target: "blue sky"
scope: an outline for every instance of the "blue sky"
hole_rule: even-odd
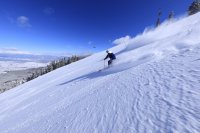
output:
[[[12,49],[24,51],[28,51],[34,53],[81,53],[94,52],[113,47],[113,40],[123,37],[127,35],[134,36],[143,31],[145,27],[154,25],[157,18],[157,13],[160,8],[162,11],[162,20],[166,19],[170,11],[173,10],[176,16],[186,13],[188,7],[193,0],[120,0],[0,0],[0,49]]]

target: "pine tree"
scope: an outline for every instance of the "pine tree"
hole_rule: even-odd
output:
[[[160,19],[160,18],[162,14],[162,12],[160,10],[158,13],[158,18],[156,23],[156,27],[157,27],[161,24]]]
[[[169,13],[168,20],[172,20],[174,16],[174,12],[172,11]]]
[[[71,59],[69,58],[68,57],[67,64],[67,65],[71,63]]]
[[[199,0],[194,0],[196,1],[193,1],[191,5],[189,7],[188,11],[188,15],[192,15],[200,11],[200,4]]]

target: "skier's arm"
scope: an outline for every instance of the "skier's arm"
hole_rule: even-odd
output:
[[[110,56],[108,55],[103,59],[105,60]]]

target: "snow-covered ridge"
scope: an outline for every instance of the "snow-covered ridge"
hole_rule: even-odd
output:
[[[177,53],[183,50],[190,49],[194,46],[200,44],[200,25],[199,27],[200,21],[200,14],[197,14],[190,17],[184,18],[180,20],[176,20],[169,22],[168,20],[159,27],[155,29],[147,30],[144,31],[144,33],[128,40],[127,39],[125,43],[119,44],[123,46],[118,46],[121,47],[125,47],[121,49],[117,47],[112,49],[114,51],[118,51],[116,52],[120,53],[120,58],[122,62],[118,61],[118,64],[122,64],[122,65],[127,62],[129,62],[129,64],[133,63],[133,66],[136,65],[141,62],[146,62],[147,60],[156,59],[160,59],[165,57],[173,53]],[[132,58],[127,58],[125,57],[132,55]]]
[[[89,57],[54,71],[22,85],[6,92],[0,95],[0,133],[42,133],[57,132],[62,133],[66,132],[73,133],[132,133],[141,133],[145,132],[152,133],[159,132],[163,133],[168,132],[187,132],[196,133],[200,132],[200,107],[199,103],[200,92],[199,88],[200,84],[200,66],[199,68],[200,54],[200,14],[198,14],[170,23],[166,22],[158,28],[144,33],[126,41],[126,45],[125,43],[109,49],[116,53],[117,59],[111,68],[99,72],[104,66],[105,51],[95,54]]]

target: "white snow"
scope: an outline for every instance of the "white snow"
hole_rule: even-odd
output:
[[[54,71],[4,93],[0,95],[0,132],[3,133],[172,133],[200,133],[200,43],[200,14],[195,15],[172,22],[166,22],[158,28],[144,33],[126,41],[126,44],[119,45],[110,49],[116,54],[117,58],[111,68],[97,72],[104,67],[104,61],[102,60],[106,55],[105,51],[93,55],[80,61]]]

